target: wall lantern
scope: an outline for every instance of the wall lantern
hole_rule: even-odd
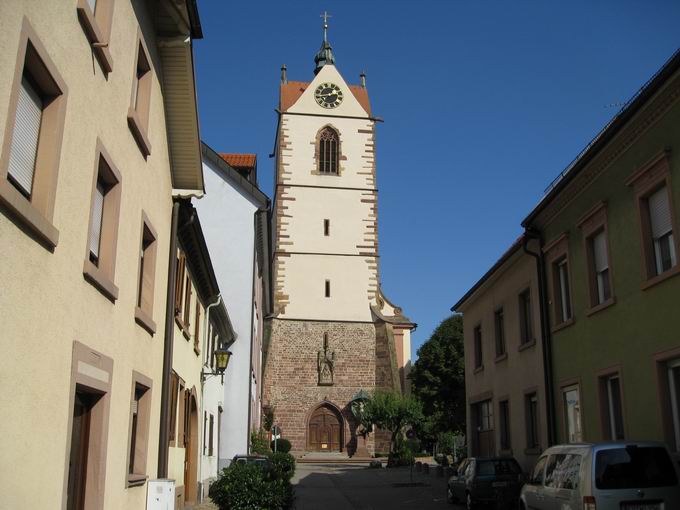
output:
[[[215,369],[211,371],[205,372],[207,371],[201,371],[201,380],[204,381],[210,376],[223,376],[223,375],[227,368],[231,357],[233,353],[225,348],[221,347],[214,350],[214,354],[215,358]]]

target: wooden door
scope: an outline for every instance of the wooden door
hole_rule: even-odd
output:
[[[87,479],[88,455],[88,447],[90,432],[91,412],[94,399],[89,395],[76,391],[74,401],[70,454],[69,461],[69,472],[67,492],[67,510],[83,510],[85,505],[85,491]]]
[[[326,406],[320,406],[312,415],[309,421],[308,430],[308,449],[314,451],[341,451],[341,419],[335,411]]]

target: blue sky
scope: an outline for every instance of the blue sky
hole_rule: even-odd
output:
[[[286,63],[290,80],[309,81],[313,78],[313,58],[322,40],[320,13],[327,9],[331,15],[329,36],[338,68],[349,83],[358,83],[360,71],[365,71],[373,112],[386,120],[378,127],[377,144],[381,278],[386,295],[419,325],[413,341],[413,354],[467,289],[472,286],[519,234],[521,221],[542,196],[544,189],[618,110],[680,46],[680,2],[667,0],[473,1],[277,1],[259,2],[198,0],[205,38],[194,45],[202,139],[219,152],[257,152],[260,187],[271,197],[274,161],[268,158],[275,135],[280,65]]]

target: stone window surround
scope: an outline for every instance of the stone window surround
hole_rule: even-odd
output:
[[[114,0],[97,0],[95,12],[93,13],[87,0],[77,0],[77,11],[80,22],[100,65],[107,76],[113,69],[113,62],[109,47],[113,14]]]
[[[152,239],[145,251],[145,263],[142,269],[141,257],[138,264],[138,275],[137,284],[141,286],[142,297],[141,306],[135,305],[135,321],[152,335],[154,335],[156,330],[156,324],[153,319],[154,288],[155,284],[156,261],[158,238],[157,234],[145,212],[142,210],[142,216],[139,247],[140,251],[143,249],[146,232]],[[149,277],[145,279],[146,271],[150,271]],[[145,300],[149,305],[144,305]],[[144,274],[141,273],[143,268]]]
[[[496,355],[494,361],[497,363],[507,359],[508,357],[507,334],[506,335],[507,330],[505,322],[505,312],[506,308],[503,302],[494,309],[494,336],[496,351]],[[504,351],[500,354],[498,353],[499,339],[498,318],[499,312],[503,318],[502,331],[500,331],[502,338]]]
[[[523,397],[525,421],[526,439],[527,446],[523,452],[527,455],[538,455],[543,452],[540,446],[541,442],[541,418],[540,405],[541,403],[537,385],[523,390]],[[528,422],[530,418],[528,404],[529,400],[533,395],[536,399],[536,439],[537,447],[529,447],[528,445],[530,440]]]
[[[625,438],[629,429],[627,421],[625,389],[623,374],[621,365],[615,365],[596,371],[597,392],[599,416],[601,434],[602,440],[610,440],[611,434],[609,427],[609,420],[607,380],[613,376],[619,376],[619,382],[623,428],[624,438]]]
[[[564,429],[563,428],[564,437],[558,440],[564,443],[568,442],[567,437],[568,427],[567,422],[567,418],[564,407],[564,391],[569,388],[577,387],[579,393],[580,405],[581,428],[582,440],[585,440],[585,436],[584,403],[581,377],[574,377],[560,381],[558,385],[559,391],[559,402],[557,405],[557,418]]]
[[[317,175],[331,177],[340,177],[345,170],[341,162],[348,160],[342,151],[342,136],[340,130],[332,124],[329,123],[322,126],[317,132],[313,143],[315,148],[314,151],[314,166],[312,172],[313,175]],[[336,173],[321,172],[319,171],[320,157],[320,138],[321,134],[326,128],[330,128],[336,132],[338,136],[338,168]]]
[[[113,163],[101,140],[97,137],[94,168],[94,175],[91,192],[91,204],[93,204],[97,183],[101,174],[108,187],[104,200],[101,234],[99,264],[95,265],[89,258],[89,239],[92,228],[91,214],[88,229],[86,250],[83,271],[84,277],[105,296],[113,302],[117,301],[119,288],[114,284],[121,196],[121,173]]]
[[[657,394],[657,406],[665,442],[668,444],[672,451],[680,451],[680,444],[676,444],[675,432],[673,422],[672,409],[668,404],[671,398],[668,374],[668,364],[669,362],[680,358],[680,347],[676,347],[656,354],[652,357],[655,363],[655,371]]]
[[[141,152],[145,159],[151,154],[151,144],[148,137],[148,132],[150,111],[151,89],[154,72],[153,65],[141,29],[138,28],[137,35],[137,41],[133,72],[133,84],[131,94],[131,100],[127,115],[128,125],[132,134],[136,141]],[[146,69],[142,76],[138,76],[139,68]]]
[[[63,137],[68,89],[65,82],[58,72],[45,47],[40,41],[37,34],[24,16],[19,37],[19,45],[12,86],[9,97],[9,105],[2,149],[0,153],[0,203],[10,214],[10,219],[31,236],[52,251],[58,245],[59,231],[52,223],[55,203],[61,149]],[[7,178],[11,147],[15,123],[17,103],[22,79],[25,70],[33,77],[43,98],[48,97],[42,113],[42,124],[39,137],[32,196],[29,200],[13,186]]]
[[[130,453],[132,434],[133,413],[130,411],[126,463],[126,487],[143,486],[148,478],[146,471],[148,453],[152,392],[153,383],[151,379],[137,371],[133,370],[132,375],[131,393],[130,404],[134,401],[136,388],[139,386],[146,388],[139,402],[137,411],[136,446],[134,473],[129,473]]]
[[[472,338],[473,342],[472,348],[473,356],[473,374],[476,374],[484,370],[483,355],[484,355],[482,323],[478,322],[473,328],[473,334]],[[479,336],[479,343],[478,340],[478,334]]]
[[[624,183],[632,188],[637,206],[638,220],[640,229],[641,273],[643,280],[641,284],[641,290],[645,290],[667,279],[680,273],[680,263],[663,273],[657,275],[656,271],[653,251],[651,247],[651,230],[646,202],[648,197],[665,185],[668,195],[669,205],[671,212],[671,221],[676,254],[680,254],[680,238],[673,200],[669,160],[670,150],[663,150],[658,153],[649,161],[631,174]]]
[[[581,217],[577,223],[577,227],[582,231],[583,247],[586,258],[589,288],[589,299],[590,307],[585,315],[590,316],[616,303],[613,281],[613,270],[611,252],[611,246],[609,238],[607,208],[607,201],[601,201],[596,204]],[[595,263],[593,257],[592,239],[601,232],[604,232],[607,249],[607,259],[609,274],[609,283],[610,297],[602,303],[597,303],[597,278],[595,272]]]
[[[103,507],[106,477],[106,462],[108,442],[108,432],[110,408],[110,396],[112,384],[113,366],[113,359],[92,349],[78,341],[73,341],[67,429],[69,431],[65,451],[65,465],[62,496],[62,509],[66,508],[67,502],[70,455],[72,437],[71,435],[76,388],[100,395],[99,399],[92,409],[90,428],[90,438],[88,450],[88,463],[85,502],[87,508],[99,508]]]
[[[575,320],[575,316],[573,304],[573,284],[572,267],[569,254],[569,235],[566,231],[544,246],[543,250],[546,260],[546,267],[549,268],[549,275],[548,279],[549,285],[548,294],[550,298],[549,305],[552,310],[551,331],[554,333],[573,324]],[[571,316],[567,319],[563,321],[557,321],[561,316],[561,296],[558,296],[559,288],[556,281],[557,277],[555,266],[563,259],[566,261],[568,276],[569,295]]]

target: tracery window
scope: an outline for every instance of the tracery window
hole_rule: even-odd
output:
[[[333,129],[329,127],[325,127],[321,132],[319,136],[319,172],[329,174],[338,174],[339,146],[339,137],[337,132]]]

